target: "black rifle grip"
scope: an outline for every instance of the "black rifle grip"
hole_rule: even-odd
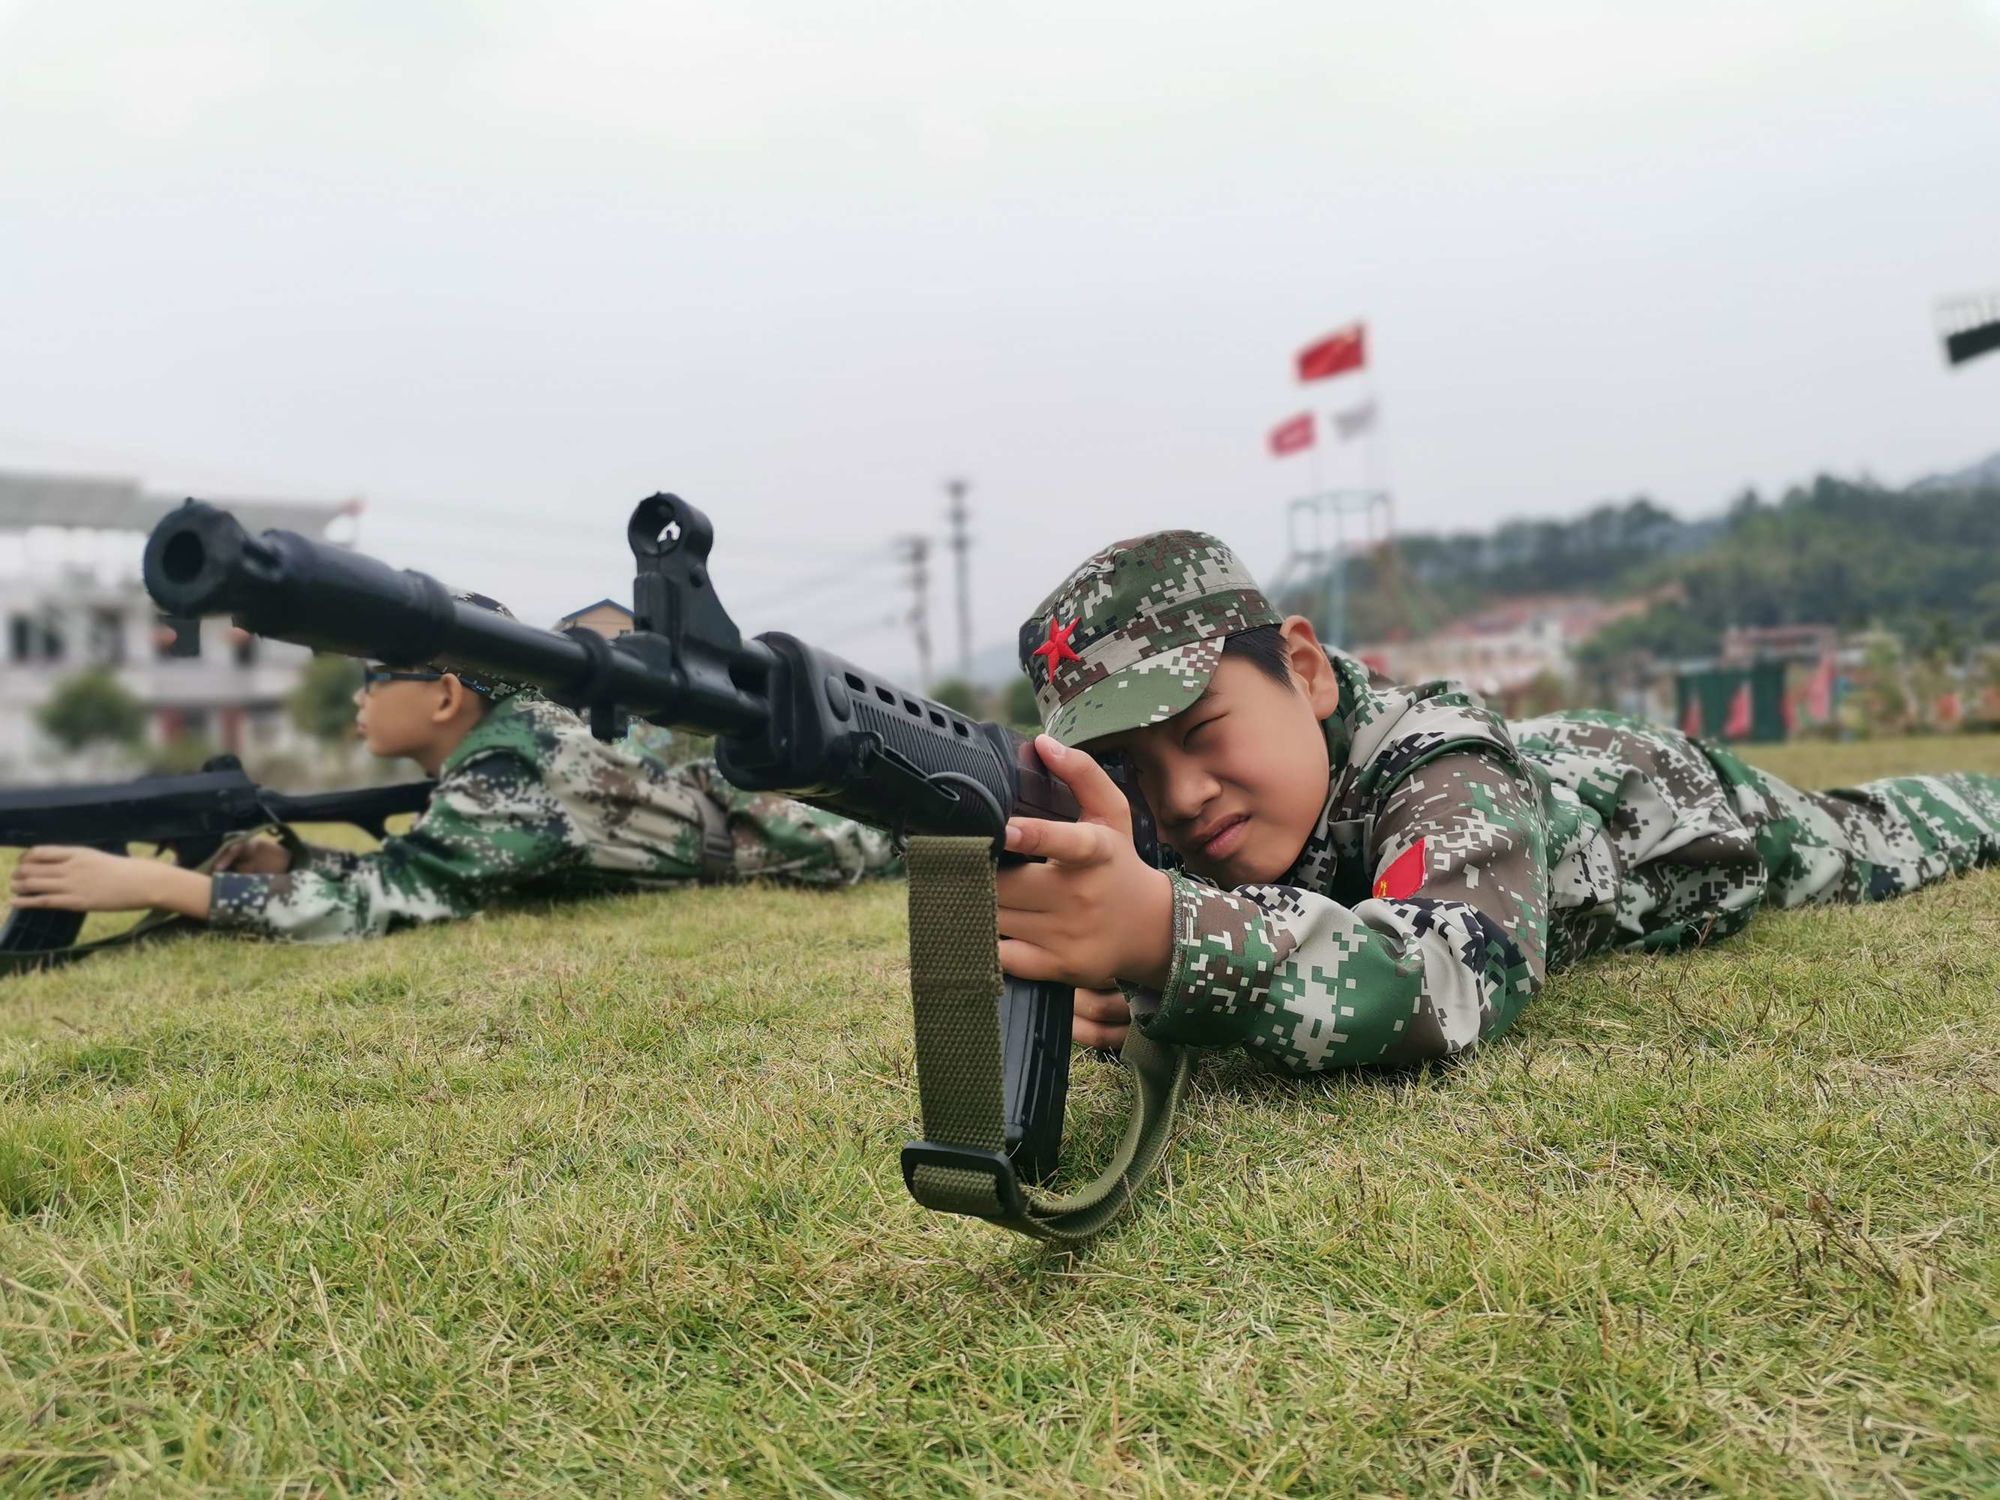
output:
[[[1074,992],[1069,984],[1030,981],[1003,974],[1004,988],[999,1002],[1002,1034],[1006,1149],[1022,1182],[1042,1184],[1054,1174],[1061,1147],[1071,1051],[1070,1042]]]
[[[0,923],[0,953],[43,952],[68,948],[77,942],[85,921],[86,913],[52,909],[31,909],[13,908],[8,911],[4,923]]]

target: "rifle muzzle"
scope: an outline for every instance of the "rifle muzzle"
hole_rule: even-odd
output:
[[[144,553],[144,577],[149,592],[168,613],[190,616],[229,614],[252,632],[318,649],[408,665],[438,657],[452,632],[457,606],[441,583],[420,573],[396,570],[365,556],[281,530],[250,536],[232,514],[192,499],[155,526]]]

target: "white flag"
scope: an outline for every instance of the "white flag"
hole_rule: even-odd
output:
[[[1331,413],[1331,419],[1337,438],[1343,442],[1350,441],[1373,429],[1378,413],[1377,401],[1370,399],[1346,411]]]

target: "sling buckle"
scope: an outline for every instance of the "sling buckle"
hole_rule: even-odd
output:
[[[1022,1219],[1028,1212],[1021,1185],[1011,1160],[1002,1152],[923,1141],[905,1143],[901,1155],[902,1174],[908,1191],[919,1202],[932,1207],[932,1195],[920,1190],[917,1180],[919,1170],[925,1168],[974,1173],[991,1178],[997,1207],[993,1213],[978,1216]]]

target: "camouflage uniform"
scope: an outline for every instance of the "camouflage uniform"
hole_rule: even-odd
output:
[[[212,878],[211,925],[267,937],[320,942],[375,935],[405,924],[465,917],[499,897],[572,895],[673,884],[691,880],[781,879],[811,884],[847,884],[897,867],[884,834],[773,794],[740,792],[706,762],[675,768],[636,751],[600,743],[577,716],[530,692],[501,697],[442,765],[429,806],[407,834],[389,837],[376,853],[356,854],[308,847],[287,874],[219,874]]]
[[[1228,890],[1176,869],[1170,977],[1159,993],[1127,987],[1138,1026],[1161,1042],[1240,1047],[1292,1071],[1410,1062],[1455,1053],[1504,1031],[1551,970],[1610,947],[1674,949],[1737,931],[1759,905],[1879,899],[2000,857],[2000,777],[1900,777],[1849,791],[1809,795],[1748,767],[1731,752],[1647,723],[1603,713],[1556,714],[1510,726],[1456,685],[1375,686],[1358,660],[1328,651],[1340,688],[1340,706],[1324,723],[1331,779],[1321,818],[1291,867],[1277,882]],[[1200,698],[1230,635],[1281,619],[1226,546],[1201,532],[1164,532],[1107,547],[1074,570],[1021,628],[1021,655],[1049,733],[1071,745],[1168,719]]]

